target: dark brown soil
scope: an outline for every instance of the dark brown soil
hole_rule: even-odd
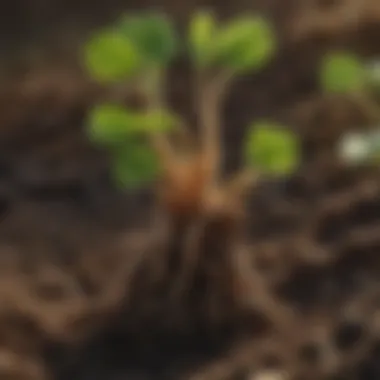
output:
[[[304,158],[302,168],[290,179],[261,183],[247,199],[246,220],[236,228],[219,219],[207,218],[196,248],[187,257],[182,245],[190,227],[176,222],[156,207],[152,188],[134,192],[117,190],[110,181],[106,153],[97,151],[85,138],[84,119],[88,106],[110,94],[85,78],[77,64],[76,49],[89,31],[125,9],[123,1],[31,2],[12,1],[7,12],[0,14],[0,47],[8,59],[2,62],[4,78],[0,92],[0,263],[0,379],[115,380],[119,379],[212,380],[254,379],[265,368],[281,369],[292,379],[358,379],[371,380],[380,378],[380,186],[378,168],[347,169],[335,162],[333,144],[344,130],[367,125],[371,120],[363,108],[346,98],[326,99],[318,90],[316,73],[319,56],[331,46],[348,46],[367,56],[379,54],[380,8],[376,0],[309,1],[269,0],[224,2],[166,1],[130,1],[129,9],[158,6],[172,13],[181,27],[193,8],[212,5],[223,18],[256,8],[273,18],[282,41],[276,60],[259,75],[243,78],[234,87],[225,106],[226,173],[240,165],[240,148],[246,125],[255,118],[268,117],[289,123],[303,138]],[[186,62],[178,62],[173,68],[167,93],[174,107],[194,122],[194,111],[191,100],[191,76]]]

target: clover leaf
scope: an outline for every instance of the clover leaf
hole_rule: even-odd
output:
[[[256,16],[254,17],[243,17],[234,20],[221,30],[216,41],[216,47],[219,58],[221,64],[230,68],[236,72],[240,72],[248,70],[260,70],[271,58],[275,52],[276,43],[273,31],[267,21],[260,17]]]
[[[191,19],[189,24],[188,37],[190,47],[190,51],[196,66],[204,67],[211,63],[215,55],[214,48],[217,29],[216,21],[213,14],[210,12],[204,11],[196,12]]]
[[[121,34],[132,40],[138,50],[143,57],[146,65],[150,65],[154,64],[162,66],[168,64],[170,60],[174,58],[178,47],[177,35],[174,27],[168,17],[160,13],[151,12],[134,16],[127,16],[122,18],[118,25],[118,29]]]
[[[112,175],[117,184],[123,187],[127,186],[132,187],[137,187],[154,179],[159,172],[158,160],[153,150],[148,145],[136,140],[131,140],[126,144],[115,149],[113,149],[111,153],[112,165],[111,164]]]
[[[366,83],[366,69],[360,60],[352,54],[344,52],[335,52],[329,54],[323,58],[320,75],[320,81],[324,91],[334,93],[342,93],[353,92],[362,90]]]
[[[135,74],[141,63],[141,58],[132,41],[113,31],[105,30],[95,34],[85,46],[84,51],[84,63],[89,73],[92,77],[100,82],[116,82],[130,77]]]
[[[245,155],[247,163],[257,168],[265,173],[277,175],[283,175],[290,174],[297,166],[299,162],[299,144],[293,133],[273,123],[262,121],[253,124],[249,131],[245,148]]]

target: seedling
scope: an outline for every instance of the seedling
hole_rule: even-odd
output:
[[[380,80],[379,71],[379,65],[375,62],[368,64],[357,56],[348,52],[339,51],[327,54],[323,59],[321,66],[320,77],[321,86],[323,91],[328,94],[344,94],[351,97],[365,112],[369,119],[375,121],[377,125],[380,121],[380,108],[378,104],[374,99],[374,95],[379,89]],[[338,145],[338,152],[343,161],[349,164],[364,164],[378,159],[380,153],[379,134],[378,127],[370,131],[362,132],[349,133],[343,136]]]
[[[220,116],[224,98],[233,79],[248,72],[258,72],[270,61],[276,51],[276,42],[274,32],[266,20],[256,15],[240,17],[221,24],[211,12],[202,11],[194,14],[190,21],[186,41],[182,46],[187,46],[194,69],[196,87],[195,94],[199,127],[201,134],[200,145],[188,133],[184,144],[173,144],[171,138],[173,134],[183,134],[183,121],[167,107],[163,93],[165,74],[170,64],[179,51],[179,39],[169,19],[158,13],[144,13],[130,17],[126,16],[110,28],[95,35],[85,47],[85,62],[90,75],[100,82],[133,84],[144,97],[146,106],[141,112],[114,104],[99,105],[93,109],[89,117],[89,136],[92,141],[109,149],[113,158],[113,172],[117,181],[124,186],[140,185],[159,176],[164,183],[162,197],[168,206],[184,212],[195,212],[201,209],[216,209],[223,203],[232,203],[260,175],[286,175],[293,171],[298,163],[298,143],[292,133],[277,125],[266,122],[253,123],[250,127],[244,150],[247,167],[221,186],[222,150],[219,133],[222,126]]]

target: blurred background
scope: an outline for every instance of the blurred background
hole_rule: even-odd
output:
[[[96,249],[89,243],[96,239],[98,252],[112,249],[115,234],[124,231],[130,225],[137,225],[151,205],[150,190],[127,194],[115,189],[108,177],[108,158],[92,146],[84,134],[84,121],[88,108],[99,100],[108,98],[107,90],[87,78],[81,65],[81,47],[93,30],[111,22],[123,12],[145,9],[161,9],[173,16],[180,30],[184,27],[192,11],[204,7],[214,9],[220,17],[226,19],[250,10],[258,11],[274,23],[281,45],[273,62],[258,74],[238,79],[234,85],[224,108],[225,124],[226,170],[230,172],[238,167],[245,128],[250,121],[265,117],[285,123],[302,136],[303,164],[300,172],[284,184],[253,194],[249,206],[253,216],[249,228],[261,266],[275,270],[268,275],[278,288],[280,296],[310,318],[323,326],[333,335],[346,321],[346,310],[355,322],[353,330],[345,331],[356,351],[345,351],[339,364],[325,376],[313,374],[296,379],[380,379],[380,323],[379,319],[380,249],[380,181],[377,170],[370,168],[343,170],[335,158],[335,144],[343,132],[353,129],[361,130],[378,125],[379,120],[364,105],[344,96],[327,97],[319,89],[317,73],[321,57],[331,49],[345,48],[366,58],[376,58],[380,52],[380,2],[376,0],[166,0],[158,1],[136,0],[12,0],[4,3],[0,16],[0,241],[4,273],[21,273],[23,266],[35,268],[41,257],[54,257],[55,266],[63,267],[79,253]],[[180,59],[172,66],[167,91],[171,104],[192,122],[195,117],[191,96],[191,79],[187,59]],[[128,377],[121,372],[111,376],[112,360],[98,350],[94,357],[83,359],[83,363],[105,360],[104,367],[52,379],[180,379],[162,371],[160,377]],[[54,352],[50,341],[48,362],[59,372],[66,354]],[[213,373],[195,379],[249,379],[248,375],[220,375]],[[321,252],[334,255],[334,259],[318,266],[316,257]],[[18,353],[18,340],[11,337],[3,345]],[[365,329],[367,344],[363,349],[355,345]],[[15,284],[11,297],[28,297]],[[34,355],[20,354],[20,368]],[[286,259],[289,250],[306,259]],[[43,379],[42,375],[26,376],[17,379]],[[45,322],[42,311],[33,317]],[[3,323],[1,330],[9,330],[9,321]],[[16,324],[13,331],[24,331],[22,326]],[[18,257],[11,264],[6,257]],[[305,322],[305,332],[311,327]]]

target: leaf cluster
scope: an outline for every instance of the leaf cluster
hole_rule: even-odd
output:
[[[123,83],[127,86],[131,83],[137,83],[144,93],[147,100],[146,109],[139,111],[114,104],[99,105],[90,112],[88,123],[88,136],[94,143],[108,148],[113,158],[113,170],[116,180],[123,185],[137,185],[142,182],[151,180],[159,172],[158,157],[147,142],[152,136],[165,135],[177,129],[182,122],[165,104],[161,95],[165,73],[171,63],[185,47],[198,74],[202,74],[215,69],[231,78],[249,72],[256,72],[264,68],[275,54],[276,48],[276,40],[274,30],[267,20],[257,15],[246,15],[223,23],[218,21],[213,12],[201,11],[194,14],[189,22],[185,42],[181,41],[171,20],[164,14],[157,12],[148,12],[131,15],[124,15],[112,26],[96,32],[84,47],[83,61],[90,76],[99,82],[108,84]],[[261,172],[271,174],[286,174],[294,170],[298,162],[298,144],[294,136],[283,128],[272,123],[260,122],[250,126],[244,150],[247,164],[254,167]]]

